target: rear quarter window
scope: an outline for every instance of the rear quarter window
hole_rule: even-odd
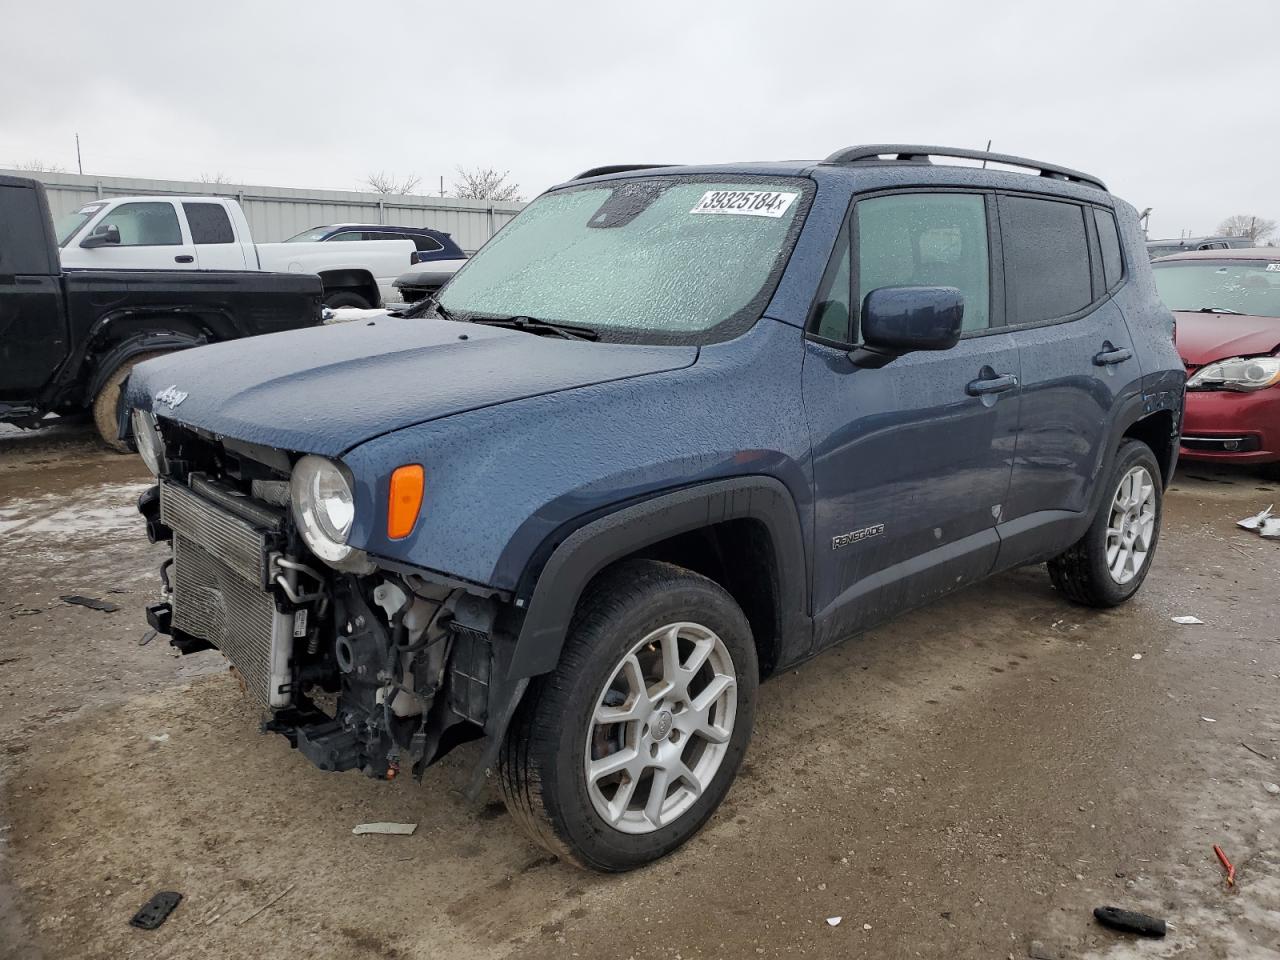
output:
[[[220,204],[192,202],[183,205],[191,232],[193,244],[229,244],[235,241],[234,233],[225,209]]]
[[[1106,210],[1095,208],[1094,213],[1099,242],[1106,289],[1111,290],[1123,277],[1123,259],[1118,229],[1114,215]]]
[[[1080,205],[1064,201],[1015,196],[1001,196],[999,200],[1000,218],[1005,264],[1007,300],[1007,323],[1012,324],[1038,323],[1067,316],[1087,307],[1092,300],[1091,272],[1083,209]]]

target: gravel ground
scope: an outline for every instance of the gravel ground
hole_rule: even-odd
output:
[[[148,480],[138,460],[99,452],[83,428],[54,427],[35,435],[0,431],[0,902],[0,956],[59,958],[562,958],[933,957],[1280,958],[1280,799],[1263,786],[1280,780],[1280,545],[1237,530],[1233,521],[1280,499],[1280,488],[1249,475],[1185,465],[1172,491],[1157,565],[1136,601],[1114,612],[1083,611],[1058,599],[1040,567],[1003,575],[874,631],[764,685],[748,761],[726,804],[698,838],[664,862],[621,878],[586,874],[548,858],[516,830],[492,788],[474,805],[460,796],[478,750],[468,744],[416,784],[321,773],[277,737],[257,734],[258,716],[214,652],[180,659],[162,640],[140,645],[162,551],[147,544],[131,503]],[[1165,916],[1173,925],[1165,941],[1136,943],[1095,926],[1091,908],[1111,903]],[[126,920],[155,890],[180,890],[186,898],[161,930],[144,934]],[[351,826],[369,820],[418,821],[413,837],[352,837]],[[61,594],[96,596],[121,606],[112,614],[61,603]],[[1238,887],[1228,890],[1211,849],[1220,843],[1238,867]],[[1202,618],[1200,627],[1170,622],[1183,613]]]

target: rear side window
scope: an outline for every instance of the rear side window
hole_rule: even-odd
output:
[[[891,195],[859,201],[855,207],[858,267],[858,304],[862,303],[869,292],[882,287],[909,286],[946,286],[958,288],[964,299],[963,330],[986,329],[990,324],[990,267],[985,197],[977,194],[928,193]]]
[[[414,241],[418,251],[423,252],[435,252],[443,249],[443,245],[431,237],[426,235],[413,235],[408,237]]]
[[[220,204],[206,203],[183,203],[194,244],[225,244],[235,242],[234,233],[225,209]]]
[[[1114,215],[1110,211],[1094,208],[1094,215],[1098,234],[1106,288],[1110,290],[1119,282],[1123,274],[1123,260],[1119,235]]]
[[[105,232],[107,226],[116,225],[120,235],[120,246],[162,246],[181,245],[183,241],[177,214],[172,203],[166,202],[132,202],[121,204],[108,212],[93,231],[94,235]]]
[[[1036,198],[1001,196],[999,200],[1000,217],[1005,263],[1008,321],[1012,324],[1036,323],[1067,316],[1088,306],[1092,299],[1091,274],[1083,208],[1077,204]]]

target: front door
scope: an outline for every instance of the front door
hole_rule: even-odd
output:
[[[892,193],[857,201],[816,305],[804,364],[803,391],[812,434],[815,494],[814,595],[818,645],[832,642],[987,574],[999,551],[996,531],[1008,491],[1018,422],[1020,357],[1012,335],[992,324],[1000,315],[1000,269],[991,254],[990,198],[981,193]],[[858,338],[858,304],[874,288],[906,286],[956,286],[965,300],[964,336],[952,350],[908,354],[879,369],[858,368],[847,353]]]
[[[196,250],[179,216],[175,202],[167,199],[124,202],[112,208],[98,220],[87,234],[72,241],[81,245],[75,260],[76,265],[98,269],[197,269]],[[93,238],[110,236],[119,235],[119,241],[95,246]]]

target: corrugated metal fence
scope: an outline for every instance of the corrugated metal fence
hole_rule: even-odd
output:
[[[419,196],[388,196],[350,191],[312,190],[246,185],[237,185],[54,173],[31,173],[0,169],[0,174],[35,177],[44,183],[55,219],[93,200],[132,195],[201,195],[237,198],[245,212],[255,239],[260,242],[280,242],[313,226],[344,222],[377,223],[432,227],[450,233],[463,249],[473,252],[523,208],[524,204]]]

